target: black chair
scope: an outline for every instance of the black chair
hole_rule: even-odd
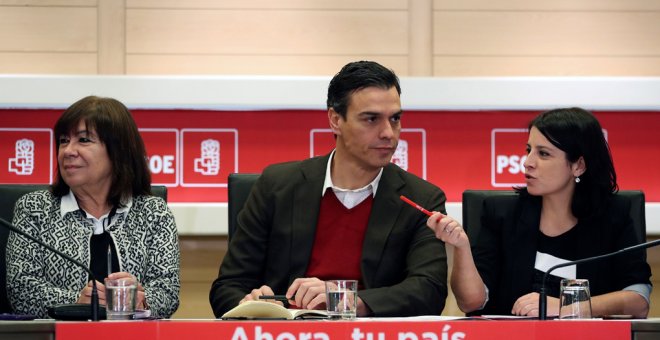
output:
[[[472,243],[476,240],[481,226],[481,215],[484,201],[486,197],[495,196],[503,196],[510,197],[510,199],[505,200],[506,204],[515,204],[516,199],[516,195],[514,191],[487,190],[467,190],[463,192],[462,203],[462,223]],[[631,202],[631,208],[630,213],[638,238],[639,242],[644,242],[646,238],[645,203],[645,197],[643,191],[633,190],[621,190],[616,195],[627,197]]]
[[[13,219],[14,207],[17,200],[24,195],[31,192],[41,190],[47,190],[49,185],[39,184],[41,185],[22,185],[4,184],[0,186],[0,218],[1,218],[11,223]],[[11,313],[11,307],[8,301],[6,289],[6,264],[5,251],[9,234],[9,229],[0,226],[0,313]],[[152,186],[151,190],[153,195],[160,197],[167,201],[167,187],[163,186]]]
[[[233,173],[228,176],[228,242],[230,240],[237,227],[237,215],[242,210],[254,184],[260,175],[252,173]]]
[[[167,202],[168,197],[167,188],[166,186],[162,185],[155,185],[151,186],[151,192],[153,196],[156,196],[161,198],[165,201]]]

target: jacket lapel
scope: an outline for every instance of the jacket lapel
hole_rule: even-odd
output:
[[[378,187],[370,215],[363,246],[361,266],[365,287],[370,289],[373,279],[377,277],[376,272],[379,267],[381,257],[388,239],[394,227],[402,205],[396,194],[404,184],[403,180],[393,171],[391,166],[387,165],[384,169]]]
[[[511,244],[515,255],[511,257],[513,261],[511,275],[509,281],[513,285],[512,290],[518,297],[528,293],[533,281],[534,275],[539,224],[540,222],[540,201],[531,196],[521,201],[523,202],[515,209],[521,209],[515,214],[519,214],[513,232],[515,236]]]
[[[291,273],[291,278],[304,277],[311,256],[315,235],[320,207],[321,196],[321,192],[325,178],[325,170],[329,156],[311,159],[304,162],[301,167],[303,181],[293,190],[292,205],[292,245],[290,250],[291,268],[296,268],[296,272]]]

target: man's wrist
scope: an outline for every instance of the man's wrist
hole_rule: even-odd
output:
[[[358,317],[368,317],[372,315],[372,312],[365,302],[359,297],[358,298],[358,302],[356,310],[356,313]]]

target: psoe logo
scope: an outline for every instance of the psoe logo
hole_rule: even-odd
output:
[[[12,172],[18,175],[32,175],[34,168],[34,149],[35,151],[34,141],[27,139],[21,139],[16,141],[15,146],[15,158],[10,158],[8,166],[9,166],[9,172]]]
[[[226,129],[222,128],[205,129],[189,128],[180,129],[181,140],[180,147],[180,187],[227,187],[227,178],[229,174],[238,172],[238,130],[231,128]]]
[[[528,135],[528,129],[514,129],[496,128],[491,131],[491,186],[496,187],[525,186],[524,173],[524,163],[526,159],[526,152],[525,152]]]
[[[200,146],[201,150],[201,157],[194,160],[194,171],[203,175],[208,176],[214,176],[218,174],[220,170],[220,141],[213,139],[207,139],[202,141]]]

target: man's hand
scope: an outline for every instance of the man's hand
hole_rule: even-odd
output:
[[[240,299],[239,304],[241,304],[247,301],[254,301],[259,300],[259,296],[266,295],[275,295],[272,289],[268,286],[264,285],[257,289],[254,289],[241,300]],[[263,300],[261,301],[265,301],[278,304],[283,305],[283,303],[279,301],[273,300]]]
[[[291,285],[286,292],[286,296],[292,300],[291,304],[303,309],[325,309],[326,307],[325,282],[320,280],[317,278],[297,278]]]

